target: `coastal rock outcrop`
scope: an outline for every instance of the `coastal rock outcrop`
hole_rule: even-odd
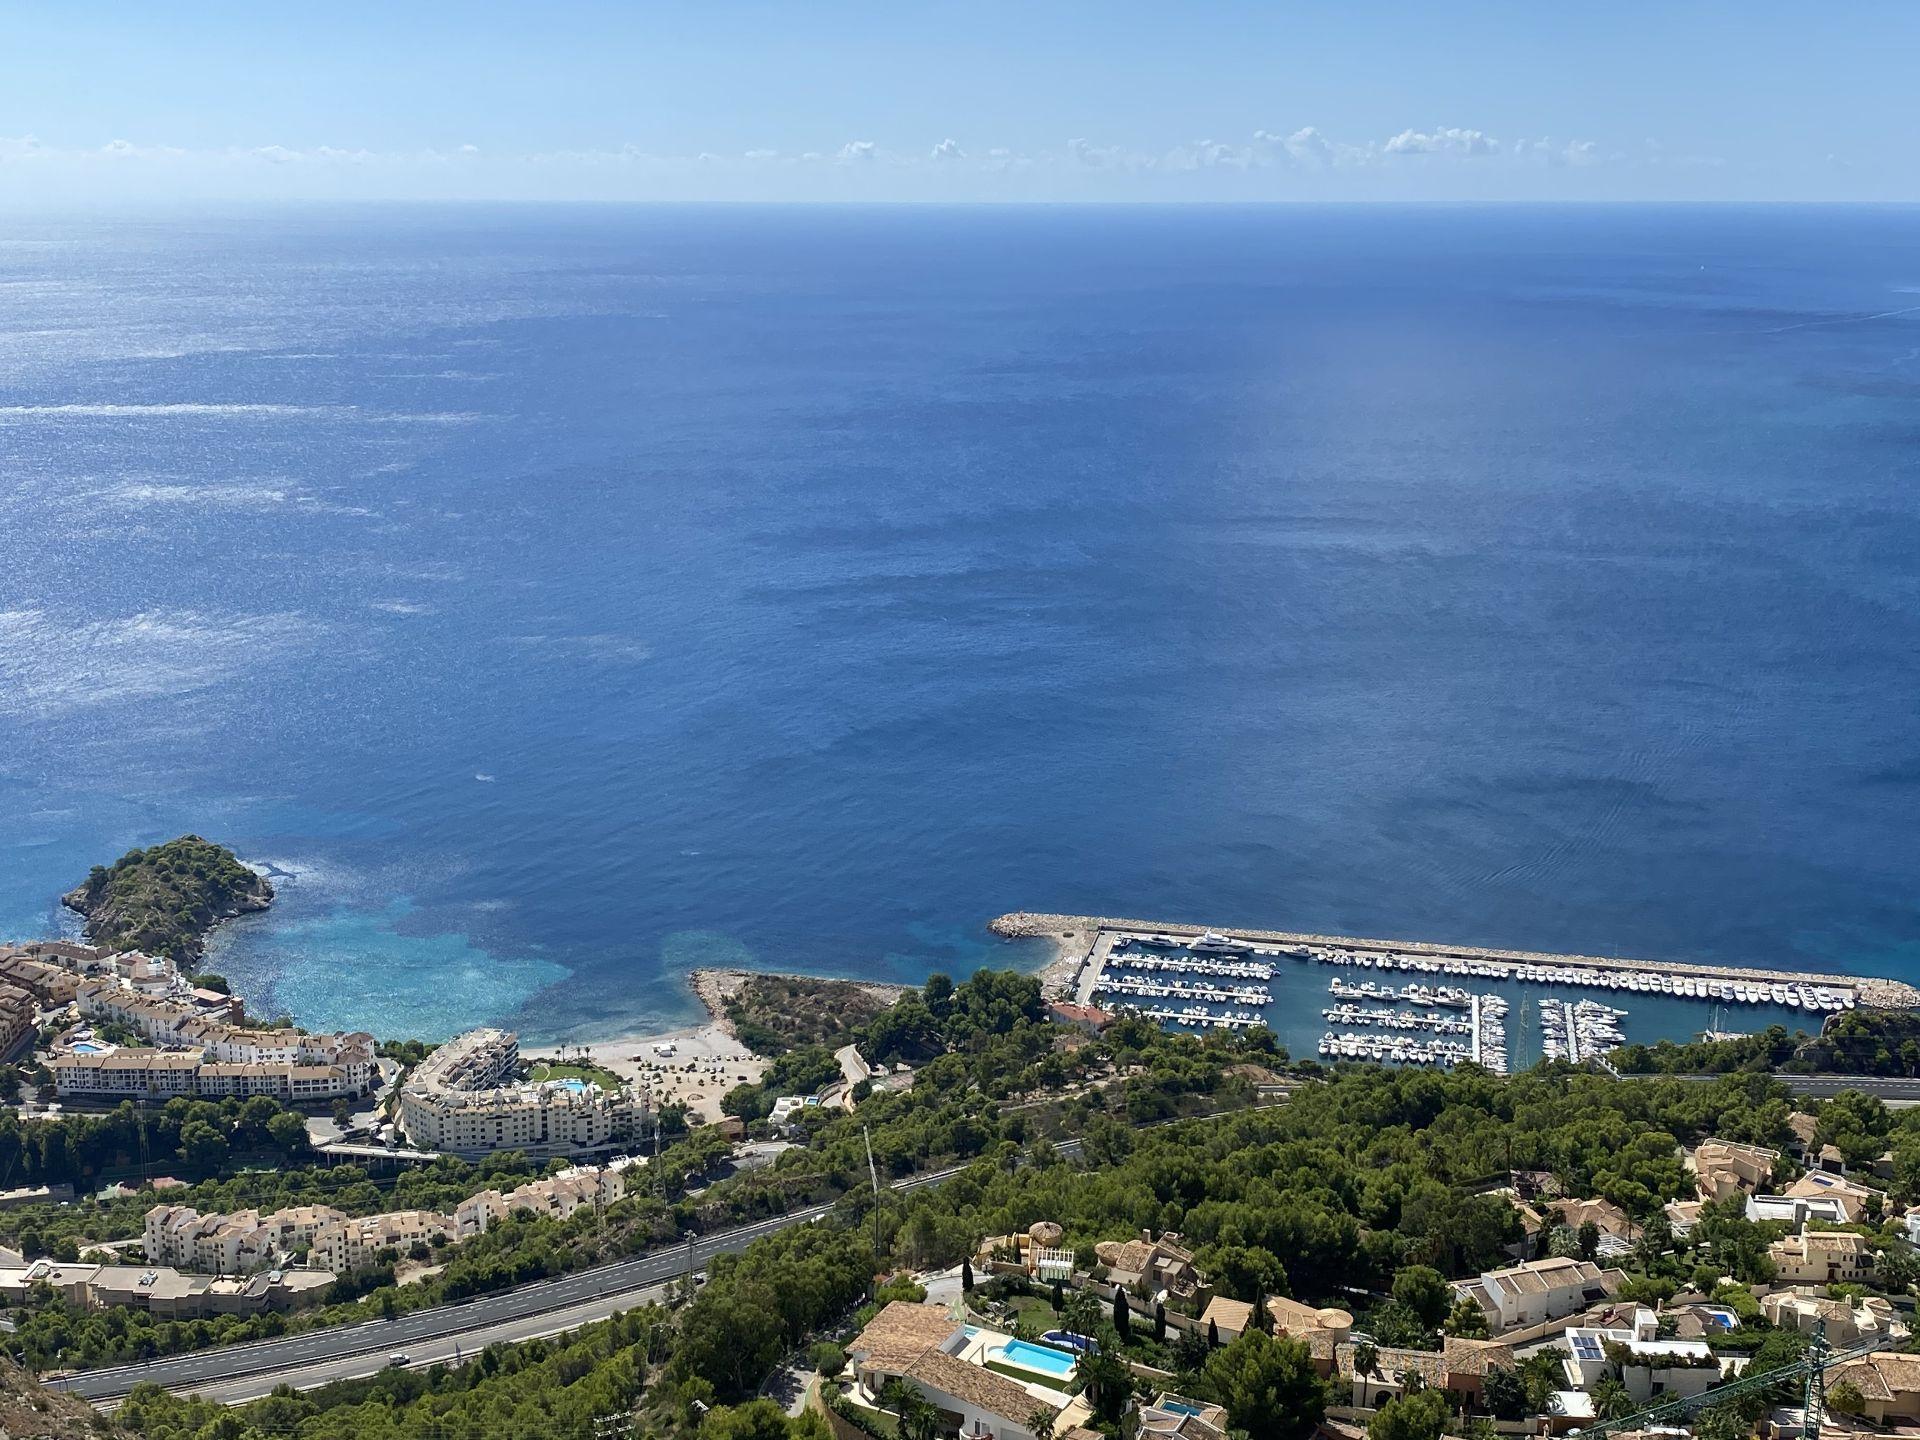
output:
[[[84,883],[62,897],[64,904],[86,917],[85,935],[94,943],[117,950],[137,950],[184,964],[197,960],[204,951],[205,937],[222,920],[267,909],[275,896],[270,882],[241,863],[232,851],[190,833],[155,847],[131,850],[110,866],[95,866]]]

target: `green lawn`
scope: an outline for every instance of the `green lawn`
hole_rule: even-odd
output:
[[[1007,1302],[1010,1310],[1020,1318],[1038,1325],[1042,1331],[1058,1327],[1058,1317],[1048,1297],[1041,1295],[1024,1295],[1014,1297]]]
[[[541,1062],[532,1066],[528,1076],[534,1082],[557,1081],[569,1079],[579,1079],[607,1091],[616,1090],[620,1083],[617,1076],[604,1068],[590,1064]]]

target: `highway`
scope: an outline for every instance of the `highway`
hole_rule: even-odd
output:
[[[1776,1071],[1771,1076],[1797,1094],[1814,1098],[1829,1098],[1845,1090],[1854,1090],[1880,1099],[1891,1106],[1920,1102],[1920,1078],[1859,1076],[1839,1074],[1798,1074]],[[1724,1076],[1710,1075],[1689,1075],[1683,1078],[1705,1081],[1718,1080]],[[1657,1078],[1636,1076],[1631,1078]]]
[[[551,1280],[461,1302],[431,1307],[394,1317],[202,1351],[132,1365],[89,1371],[46,1382],[109,1410],[138,1383],[153,1382],[174,1391],[233,1403],[263,1396],[281,1383],[304,1388],[375,1373],[388,1365],[390,1354],[405,1353],[411,1366],[422,1366],[469,1355],[489,1344],[557,1334],[657,1299],[663,1284],[701,1266],[715,1255],[740,1251],[759,1238],[827,1215],[833,1204],[819,1204]],[[955,1166],[894,1181],[889,1189],[900,1193],[939,1183],[968,1167]],[[1076,1155],[1081,1142],[1069,1139],[1056,1147],[1061,1154]]]

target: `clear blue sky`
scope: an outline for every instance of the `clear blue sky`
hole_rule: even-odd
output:
[[[277,196],[798,199],[1801,198],[1920,199],[1920,4],[1600,3],[1257,4],[840,3],[434,3],[292,5],[101,3],[10,6],[0,73],[0,201]]]

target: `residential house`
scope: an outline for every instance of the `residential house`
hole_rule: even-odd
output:
[[[1107,1011],[1098,1007],[1070,1002],[1055,1002],[1048,1006],[1049,1016],[1055,1023],[1082,1031],[1087,1034],[1097,1036],[1112,1022],[1112,1015]]]
[[[1826,1384],[1829,1397],[1838,1384],[1849,1383],[1860,1392],[1865,1402],[1864,1419],[1876,1426],[1920,1424],[1920,1355],[1894,1351],[1878,1351],[1827,1371]]]
[[[1720,1381],[1722,1371],[1711,1347],[1700,1340],[1658,1339],[1658,1321],[1653,1311],[1638,1308],[1631,1325],[1620,1327],[1571,1327],[1563,1335],[1568,1354],[1562,1364],[1571,1390],[1589,1393],[1597,1382],[1617,1370],[1618,1378],[1636,1405],[1645,1405],[1660,1397],[1688,1398],[1701,1393]]]
[[[1836,1348],[1879,1336],[1897,1344],[1908,1338],[1909,1328],[1887,1300],[1878,1296],[1832,1298],[1815,1290],[1782,1290],[1766,1296],[1761,1301],[1762,1313],[1776,1328],[1795,1330],[1808,1335],[1818,1334]]]
[[[1252,1325],[1253,1307],[1251,1303],[1223,1296],[1213,1296],[1200,1317],[1201,1332],[1210,1336],[1216,1335],[1221,1343],[1230,1343]]]
[[[1802,1166],[1816,1164],[1819,1151],[1817,1117],[1805,1112],[1793,1111],[1787,1117],[1787,1126],[1790,1136],[1785,1148],[1790,1157]]]
[[[1311,1347],[1314,1337],[1326,1337],[1327,1353],[1331,1357],[1333,1347],[1350,1339],[1354,1318],[1347,1310],[1331,1307],[1312,1307],[1286,1297],[1270,1297],[1265,1305],[1272,1319],[1274,1335],[1309,1341]]]
[[[1568,1257],[1552,1257],[1484,1273],[1477,1280],[1455,1286],[1456,1295],[1476,1301],[1487,1315],[1491,1328],[1500,1331],[1530,1326],[1572,1315],[1615,1295],[1625,1278],[1620,1270]]]
[[[942,1430],[966,1440],[1036,1440],[1031,1424],[1042,1418],[1050,1429],[1070,1397],[1037,1382],[1028,1384],[988,1367],[988,1363],[1001,1363],[1012,1338],[962,1324],[940,1307],[895,1301],[882,1308],[846,1349],[860,1400],[872,1406],[889,1383],[898,1381],[916,1390],[939,1412]]]
[[[1662,1210],[1676,1239],[1684,1239],[1690,1234],[1697,1223],[1704,1206],[1703,1202],[1674,1200],[1666,1203]]]
[[[1225,1410],[1217,1405],[1170,1393],[1162,1393],[1138,1411],[1139,1435],[1154,1440],[1227,1440],[1229,1429]]]
[[[1891,1213],[1886,1193],[1841,1176],[1814,1169],[1804,1175],[1784,1192],[1787,1197],[1811,1199],[1829,1198],[1839,1203],[1846,1223],[1864,1223],[1873,1216]]]
[[[1511,1348],[1500,1342],[1447,1337],[1440,1352],[1376,1346],[1373,1369],[1363,1375],[1353,1366],[1359,1347],[1351,1342],[1340,1343],[1334,1350],[1334,1373],[1337,1378],[1337,1392],[1346,1394],[1356,1408],[1372,1409],[1407,1391],[1409,1384],[1445,1390],[1467,1409],[1479,1404],[1488,1370],[1512,1367],[1516,1361]]]
[[[1770,1184],[1779,1152],[1763,1147],[1714,1139],[1701,1142],[1690,1157],[1698,1192],[1703,1200],[1717,1201],[1755,1193]]]
[[[1106,1241],[1095,1245],[1096,1259],[1107,1270],[1106,1278],[1111,1284],[1143,1291],[1150,1298],[1186,1298],[1194,1295],[1202,1284],[1192,1253],[1183,1247],[1179,1234],[1167,1231],[1155,1239],[1150,1231],[1142,1230],[1137,1239],[1122,1242]]]
[[[1778,1281],[1787,1285],[1809,1284],[1821,1286],[1867,1281],[1873,1274],[1875,1266],[1873,1253],[1865,1237],[1853,1232],[1809,1230],[1775,1241],[1769,1248],[1769,1255],[1776,1267]]]

